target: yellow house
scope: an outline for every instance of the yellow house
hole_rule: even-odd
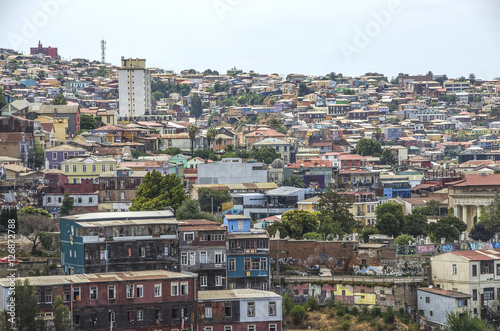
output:
[[[59,117],[55,118],[47,116],[39,116],[36,120],[40,122],[41,123],[52,123],[54,128],[54,136],[60,141],[58,142],[64,143],[69,136],[68,123],[68,118],[64,117]]]
[[[69,183],[73,184],[77,184],[81,183],[82,179],[92,179],[97,182],[100,173],[108,171],[114,171],[117,167],[117,160],[113,158],[98,157],[92,156],[77,158],[71,158],[66,160],[61,163],[61,170],[64,175],[68,176]]]
[[[317,206],[319,202],[320,198],[316,196],[308,199],[297,202],[297,210],[303,210],[311,212],[313,212],[317,210]]]

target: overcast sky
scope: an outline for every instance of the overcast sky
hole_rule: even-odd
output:
[[[44,46],[58,47],[59,53],[64,59],[80,57],[96,60],[101,58],[100,41],[103,37],[107,41],[106,62],[119,65],[121,56],[147,58],[147,67],[159,67],[176,71],[191,68],[201,71],[208,68],[215,69],[222,73],[232,66],[261,73],[298,73],[320,75],[333,71],[347,75],[358,75],[367,72],[380,72],[391,78],[399,73],[422,74],[430,70],[435,74],[446,74],[450,77],[467,76],[472,72],[479,78],[490,79],[500,76],[500,0],[422,0],[418,1],[330,0],[176,0],[160,1],[64,0],[8,1],[2,0],[0,7],[0,47],[11,48],[27,53],[41,40]]]

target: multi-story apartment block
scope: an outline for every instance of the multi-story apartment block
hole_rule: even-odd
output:
[[[228,230],[227,237],[227,266],[226,271],[227,281],[229,289],[245,288],[249,289],[268,290],[269,286],[270,267],[269,266],[269,237],[267,231],[263,230],[250,230],[250,218],[240,215],[226,215],[224,218],[224,225],[226,225]]]
[[[179,223],[180,239],[180,249],[181,253],[180,260],[180,271],[187,271],[198,274],[198,284],[200,290],[217,290],[226,289],[226,228],[222,226],[217,222],[205,220],[184,220]]]
[[[39,300],[38,304],[42,317],[49,326],[53,326],[54,313],[53,302],[59,295],[63,300],[64,304],[68,306],[72,323],[72,330],[171,330],[188,329],[196,324],[196,317],[197,279],[195,274],[171,272],[163,270],[116,273],[53,276],[28,277],[29,283],[37,289]],[[10,280],[6,278],[0,280],[0,309],[5,309],[9,294]]]
[[[250,289],[234,289],[236,290],[212,291],[202,291],[198,293],[198,324],[199,330],[212,331],[282,331],[282,297],[275,293],[267,291],[262,291]]]
[[[85,179],[92,179],[96,183],[98,182],[98,178],[101,173],[108,171],[114,171],[117,167],[117,160],[113,158],[89,156],[83,157],[71,158],[61,162],[62,173],[68,177],[69,183],[74,184],[79,184]]]
[[[154,211],[99,213],[65,216],[60,219],[61,264],[66,274],[73,274],[128,271],[147,270],[162,270],[179,271],[179,246],[178,223],[174,218],[173,210]]]
[[[496,318],[499,312],[500,284],[500,249],[491,249],[489,250],[461,251],[455,251],[438,255],[431,258],[432,281],[435,287],[450,291],[459,292],[471,296],[472,298],[468,307],[475,314],[480,314],[481,318],[490,319]]]
[[[121,61],[121,68],[119,68],[119,115],[122,117],[132,117],[145,115],[150,115],[151,107],[152,103],[151,98],[151,75],[150,71],[146,69],[146,59],[126,59],[122,56]]]
[[[114,171],[109,171],[101,173],[99,177],[99,193],[98,197],[99,207],[99,211],[106,211],[123,212],[128,211],[139,187],[142,183],[144,177],[147,173],[147,171],[134,171],[128,168],[120,167]]]

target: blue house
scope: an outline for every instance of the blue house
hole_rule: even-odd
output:
[[[394,198],[398,197],[405,198],[411,198],[411,194],[410,190],[411,186],[407,177],[392,176],[387,178],[379,178],[383,188],[384,197],[389,198]]]
[[[241,215],[226,215],[223,220],[223,224],[227,227],[229,233],[230,232],[249,232],[250,230],[250,222],[251,218],[247,216]]]
[[[226,215],[224,218],[224,223],[228,228],[226,257],[227,255],[226,271],[227,283],[229,289],[249,288],[254,289],[265,290],[269,289],[270,270],[269,263],[269,237],[267,231],[254,229],[250,231],[250,218],[242,215]]]

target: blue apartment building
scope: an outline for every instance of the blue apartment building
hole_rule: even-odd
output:
[[[270,269],[269,262],[269,237],[266,230],[250,229],[250,218],[242,215],[225,215],[223,224],[227,226],[228,232],[226,237],[227,243],[227,249],[226,276],[229,289],[243,289],[241,288],[264,290],[269,290]]]

